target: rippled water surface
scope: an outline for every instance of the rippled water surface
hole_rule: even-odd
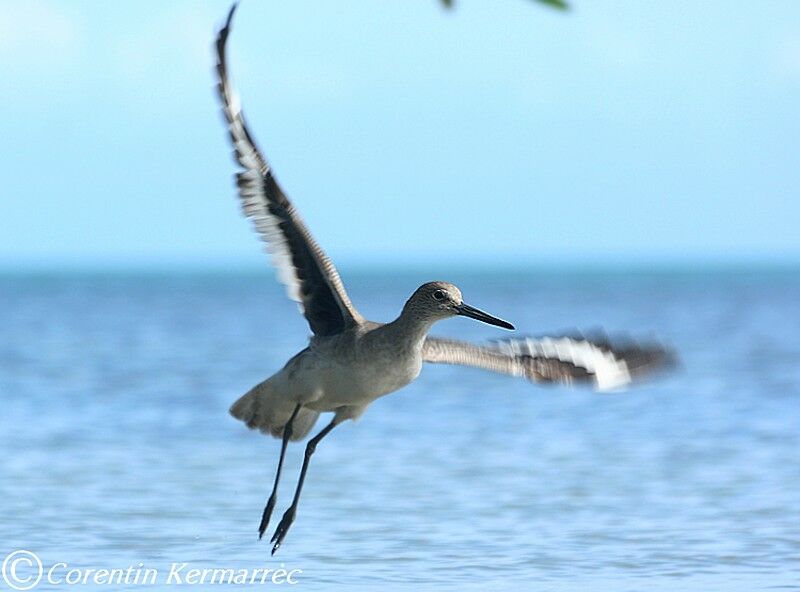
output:
[[[587,274],[532,273],[485,275],[453,274],[471,303],[510,320],[527,332],[603,326],[642,335],[658,334],[680,351],[683,366],[676,374],[620,395],[537,387],[514,379],[453,367],[426,367],[417,383],[374,404],[359,422],[344,424],[321,444],[312,462],[296,522],[279,553],[270,559],[268,543],[255,540],[257,523],[274,474],[279,442],[248,431],[226,414],[230,403],[304,346],[308,327],[270,276],[233,275],[4,277],[0,279],[0,452],[0,556],[21,548],[37,553],[46,568],[60,562],[79,568],[147,567],[158,570],[161,589],[174,561],[194,567],[301,569],[295,589],[688,590],[800,590],[800,274],[792,272]],[[391,318],[416,285],[432,277],[408,272],[398,275],[345,274],[352,298],[366,315],[381,321]],[[437,324],[434,333],[478,340],[501,336],[502,331],[461,318]],[[303,450],[295,444],[289,451],[277,517],[290,500]]]

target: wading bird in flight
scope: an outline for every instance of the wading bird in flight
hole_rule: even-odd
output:
[[[308,346],[291,358],[281,370],[256,386],[234,403],[230,413],[248,426],[282,439],[274,483],[259,524],[259,539],[266,532],[274,507],[287,444],[306,437],[322,412],[333,412],[333,419],[307,443],[302,468],[291,505],[283,515],[271,539],[273,555],[281,545],[296,516],[299,499],[311,457],[320,441],[343,421],[358,418],[373,401],[408,384],[417,378],[424,362],[470,366],[546,383],[584,383],[603,390],[625,386],[638,376],[664,365],[670,356],[666,350],[657,345],[614,347],[609,342],[574,336],[511,339],[488,346],[427,336],[435,322],[461,315],[507,329],[515,328],[509,323],[465,303],[460,290],[450,282],[434,281],[421,285],[405,303],[398,318],[386,324],[366,320],[353,305],[333,264],[320,248],[276,180],[271,169],[246,126],[239,101],[229,81],[225,51],[236,4],[216,39],[218,88],[236,162],[241,167],[235,178],[242,207],[267,245],[280,280],[286,285],[289,297],[297,302],[313,333]]]

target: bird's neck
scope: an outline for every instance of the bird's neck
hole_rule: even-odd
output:
[[[421,347],[429,331],[436,320],[426,316],[419,314],[416,310],[406,307],[397,319],[388,324],[386,328],[398,342],[404,342],[416,347]]]

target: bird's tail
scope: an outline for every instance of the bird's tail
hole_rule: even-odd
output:
[[[230,408],[230,412],[233,417],[242,421],[251,429],[258,429],[263,433],[279,438],[283,436],[284,427],[292,415],[296,404],[281,397],[271,386],[271,379],[267,379],[254,387],[247,393],[238,399]],[[319,417],[319,412],[305,408],[301,408],[294,420],[291,440],[301,440],[309,433]]]

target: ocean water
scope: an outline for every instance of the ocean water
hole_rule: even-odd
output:
[[[601,395],[586,391],[543,387],[470,369],[427,366],[416,383],[375,403],[358,422],[343,424],[321,443],[313,459],[295,524],[275,558],[255,532],[274,474],[280,442],[248,430],[226,414],[231,401],[277,369],[306,342],[307,326],[270,275],[222,274],[3,276],[0,280],[0,560],[21,549],[37,554],[44,574],[36,589],[133,589],[141,585],[93,583],[91,569],[155,570],[155,589],[171,589],[170,570],[185,578],[188,569],[287,570],[296,584],[266,582],[261,588],[399,590],[800,590],[800,272],[790,271],[452,273],[469,303],[510,320],[527,333],[599,327],[645,337],[656,335],[678,350],[682,363],[676,372],[624,393]],[[427,273],[345,273],[352,300],[371,318],[388,321]],[[434,334],[480,340],[503,336],[503,331],[462,318],[437,324]],[[302,455],[302,445],[289,448],[279,502],[268,535],[290,501]],[[37,564],[8,560],[4,572],[34,584]],[[199,589],[243,587],[206,581]],[[66,586],[69,570],[87,583]]]

